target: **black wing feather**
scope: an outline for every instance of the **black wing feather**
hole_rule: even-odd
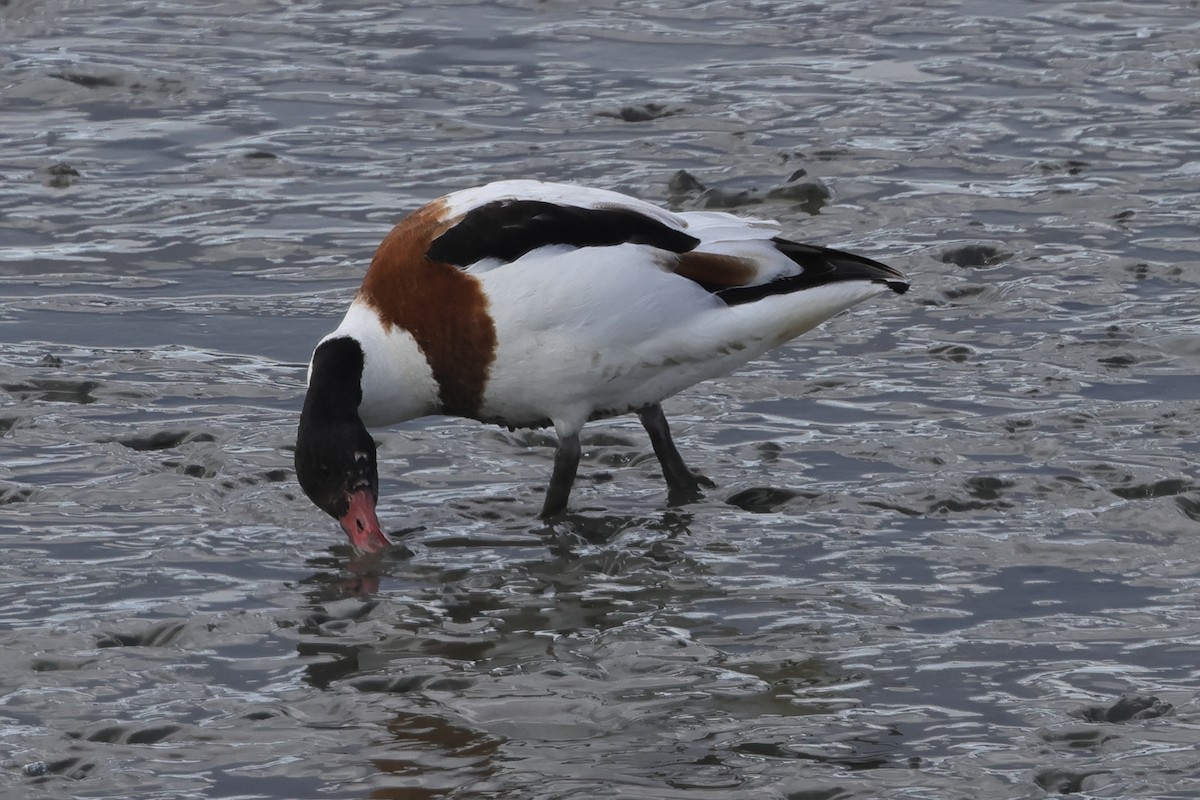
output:
[[[902,273],[878,261],[846,252],[814,245],[799,243],[776,237],[772,241],[777,249],[801,267],[798,274],[755,285],[728,287],[705,286],[729,306],[755,301],[771,295],[795,292],[821,285],[848,280],[868,280],[885,284],[899,295],[910,288]]]
[[[427,254],[432,259],[464,268],[489,257],[509,263],[538,248],[553,245],[568,245],[577,247],[609,246],[627,243],[644,244],[675,253],[689,252],[700,242],[697,238],[632,210],[615,208],[579,208],[542,201],[513,199],[493,201],[467,212],[459,222],[432,242]]]

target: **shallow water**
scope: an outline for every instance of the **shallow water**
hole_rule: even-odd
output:
[[[51,798],[879,798],[1194,797],[1200,793],[1200,612],[1197,277],[1200,56],[1195,2],[878,4],[568,3],[136,3],[8,1],[0,8],[0,535],[0,795]],[[654,459],[635,419],[589,426],[573,516],[550,527],[533,521],[552,459],[547,437],[434,418],[381,431],[382,519],[405,543],[365,577],[335,527],[298,494],[290,449],[310,346],[338,319],[375,245],[400,214],[445,191],[486,180],[527,176],[594,183],[679,207],[713,206],[778,218],[795,237],[870,254],[911,274],[910,294],[866,303],[739,374],[697,387],[667,405],[682,451],[719,486],[698,504],[668,509]]]

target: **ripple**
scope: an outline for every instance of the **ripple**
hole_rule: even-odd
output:
[[[0,795],[84,793],[127,796],[396,797],[845,797],[996,798],[1062,792],[1131,797],[1187,795],[1195,739],[1197,432],[1195,310],[1194,9],[1162,3],[1044,3],[1032,12],[860,4],[602,3],[581,11],[516,0],[473,6],[267,3],[250,15],[175,3],[89,6],[13,1],[0,6],[7,179],[0,203],[0,393],[1,675],[11,770],[0,771]],[[667,409],[685,460],[719,484],[694,503],[671,509],[649,443],[633,418],[590,427],[572,514],[550,526],[534,520],[552,460],[551,439],[436,418],[380,431],[381,517],[402,543],[377,562],[353,559],[334,522],[310,507],[292,481],[294,429],[311,344],[336,324],[381,237],[404,212],[443,191],[504,176],[580,180],[672,204],[778,217],[787,235],[874,256],[914,276],[905,299],[859,306],[771,357],[671,400]]]

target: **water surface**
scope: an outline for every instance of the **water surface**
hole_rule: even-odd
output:
[[[389,4],[9,2],[0,7],[0,411],[0,794],[18,798],[880,798],[1195,797],[1200,791],[1196,686],[1200,684],[1197,275],[1199,35],[1195,4],[1170,2],[885,4],[534,2]],[[548,436],[433,418],[380,431],[384,522],[405,544],[364,578],[337,531],[297,491],[290,453],[310,347],[336,323],[380,238],[403,213],[449,189],[512,176],[588,182],[681,208],[713,206],[780,219],[791,236],[880,258],[913,276],[909,295],[869,302],[736,375],[696,387],[666,405],[684,455],[718,484],[701,503],[669,509],[649,444],[633,418],[590,426],[571,517],[550,527],[534,520],[552,459]]]

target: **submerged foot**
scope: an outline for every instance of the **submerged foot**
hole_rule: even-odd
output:
[[[692,503],[703,499],[704,495],[703,489],[712,489],[717,487],[714,481],[697,472],[688,469],[685,477],[681,475],[676,475],[669,485],[668,498],[668,505],[673,507]]]

